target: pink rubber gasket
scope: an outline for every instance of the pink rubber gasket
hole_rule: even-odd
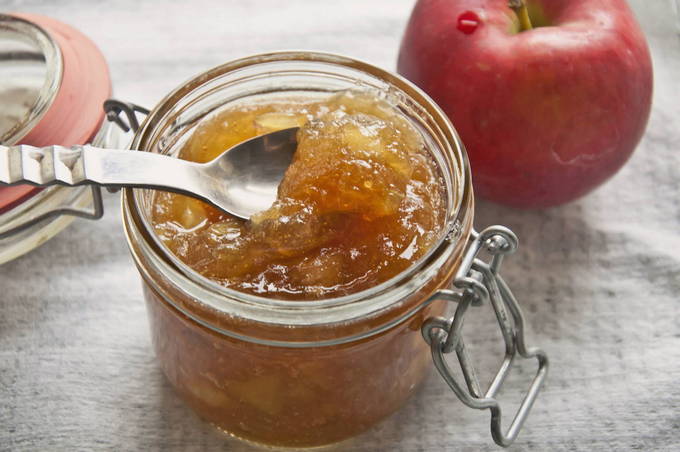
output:
[[[26,144],[37,146],[46,146],[56,144],[67,146],[87,143],[92,139],[98,130],[104,117],[103,102],[111,95],[111,82],[107,64],[101,52],[90,39],[72,27],[51,18],[35,14],[13,13],[11,15],[27,20],[41,27],[55,40],[62,54],[63,70],[62,81],[55,99],[41,120],[20,142]],[[15,207],[40,191],[39,187],[23,186],[0,187],[0,214]]]

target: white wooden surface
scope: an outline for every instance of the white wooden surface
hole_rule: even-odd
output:
[[[477,204],[477,226],[500,222],[516,230],[522,242],[520,252],[506,261],[505,274],[523,305],[531,329],[530,342],[546,349],[553,361],[549,381],[513,451],[680,450],[680,135],[680,105],[677,86],[680,72],[680,41],[667,0],[636,0],[632,2],[649,37],[655,65],[655,103],[648,131],[631,162],[607,185],[585,199],[560,208],[524,213],[481,202]],[[39,249],[0,268],[0,450],[214,450],[249,451],[253,448],[218,434],[184,406],[165,381],[153,358],[138,278],[128,254],[120,223],[116,195],[106,199],[107,215],[100,223],[79,222]],[[413,2],[409,0],[274,1],[170,1],[0,0],[0,10],[43,13],[74,25],[92,38],[101,48],[110,64],[117,97],[150,106],[182,81],[203,70],[233,58],[267,50],[294,48],[323,50],[351,55],[394,70],[399,40]],[[495,450],[488,431],[488,413],[466,410],[434,372],[422,391],[397,414],[369,432],[335,449],[352,451],[460,451]],[[465,330],[482,369],[490,370],[498,364],[502,349],[488,311]],[[524,366],[510,378],[504,399],[513,408],[534,367]]]

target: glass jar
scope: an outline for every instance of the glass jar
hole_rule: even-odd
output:
[[[400,77],[359,61],[334,55],[306,52],[285,52],[253,56],[219,66],[200,75],[170,93],[151,112],[133,139],[132,148],[175,156],[200,122],[225,106],[281,96],[307,98],[348,89],[368,89],[392,103],[421,132],[446,184],[448,207],[445,226],[434,248],[404,272],[368,290],[338,298],[315,301],[282,301],[245,294],[219,286],[182,263],[157,238],[150,223],[153,190],[124,190],[123,217],[128,243],[142,278],[154,347],[162,369],[174,388],[200,416],[236,437],[267,445],[305,447],[334,443],[363,432],[399,408],[421,384],[434,358],[436,366],[464,404],[492,410],[492,432],[497,443],[507,445],[514,439],[546,374],[547,360],[541,351],[524,347],[521,314],[498,273],[502,255],[513,250],[517,242],[512,233],[500,227],[477,234],[472,230],[473,196],[469,165],[462,145],[446,116],[423,92]],[[459,332],[466,308],[487,299],[491,301],[506,339],[506,360],[486,395],[480,393]],[[520,411],[507,435],[500,430],[500,409],[494,397],[516,355],[539,358],[539,369]],[[469,390],[465,390],[454,380],[442,355],[457,350]],[[448,301],[459,302],[455,318],[442,318]],[[489,265],[475,258],[482,248],[495,255]]]
[[[40,146],[59,144],[67,146],[92,142],[98,146],[117,146],[117,130],[104,121],[103,103],[110,96],[110,78],[105,60],[94,44],[81,33],[67,25],[50,18],[33,14],[0,14],[0,100],[4,108],[0,116],[0,145],[26,144]],[[100,195],[99,190],[88,187],[51,187],[43,189],[26,185],[0,186],[0,264],[31,250],[55,235],[69,224],[75,216],[94,218],[101,216],[101,208],[92,200]]]

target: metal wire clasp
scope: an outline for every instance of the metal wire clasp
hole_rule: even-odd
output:
[[[125,132],[132,131],[134,134],[138,130],[140,126],[137,114],[145,116],[149,114],[149,110],[136,104],[125,102],[115,99],[109,99],[104,102],[103,106],[107,120],[116,124]],[[125,119],[121,117],[121,113],[125,115]]]
[[[434,296],[458,303],[454,316],[450,318],[435,317],[427,320],[422,327],[422,334],[430,346],[435,366],[452,390],[465,405],[477,409],[491,409],[491,431],[493,439],[498,445],[506,447],[513,443],[522,427],[545,379],[549,364],[547,355],[539,348],[526,348],[524,336],[524,318],[515,297],[498,273],[504,256],[515,251],[518,241],[514,233],[503,226],[492,226],[479,233],[473,232],[473,238],[453,282],[454,290],[443,290]],[[482,393],[479,381],[462,337],[462,328],[465,314],[470,305],[477,306],[488,300],[492,303],[505,344],[505,355],[502,365],[485,393]],[[501,407],[495,397],[502,385],[517,355],[523,358],[536,358],[538,362],[537,372],[507,432],[502,432],[501,419]],[[455,350],[468,390],[460,386],[443,356]],[[477,257],[485,249],[492,257],[489,264]]]

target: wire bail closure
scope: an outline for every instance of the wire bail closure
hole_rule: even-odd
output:
[[[137,116],[138,113],[144,116],[148,115],[151,112],[145,108],[135,104],[114,99],[109,99],[104,102],[103,107],[107,120],[116,124],[125,132],[131,131],[135,134],[140,126]],[[125,119],[121,118],[121,114],[125,114]]]
[[[512,231],[502,226],[492,226],[479,233],[473,231],[472,240],[453,281],[453,287],[459,290],[447,289],[438,291],[433,297],[459,303],[452,318],[434,317],[426,320],[421,329],[424,338],[431,347],[432,356],[435,366],[445,381],[464,404],[475,409],[491,409],[491,433],[496,444],[506,447],[513,443],[527,418],[547,375],[549,364],[547,355],[540,349],[526,347],[524,335],[524,318],[517,301],[499,273],[503,257],[515,251],[519,241]],[[484,394],[462,336],[464,318],[469,306],[478,306],[489,300],[495,313],[505,344],[505,356],[500,368]],[[502,431],[501,407],[496,397],[517,355],[525,359],[536,358],[538,362],[537,372],[507,432]],[[443,356],[455,350],[467,387],[467,391],[458,383]],[[486,250],[492,257],[489,263],[478,258],[479,252]]]

